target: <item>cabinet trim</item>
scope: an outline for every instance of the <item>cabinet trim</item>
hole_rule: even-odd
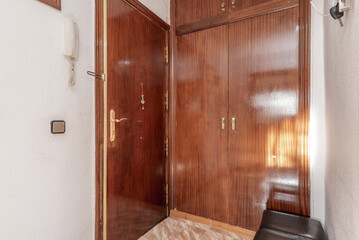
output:
[[[189,24],[181,25],[176,28],[176,33],[178,36],[215,27],[242,20],[263,15],[272,13],[288,9],[299,6],[299,0],[285,0],[287,1],[279,0],[274,0],[269,2],[268,2],[251,7],[243,9],[230,13],[219,15],[210,19],[203,20]]]

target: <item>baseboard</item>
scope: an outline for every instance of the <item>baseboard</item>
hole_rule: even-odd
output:
[[[182,212],[175,210],[171,210],[170,213],[171,216],[179,217],[185,219],[195,222],[201,223],[207,225],[214,227],[231,232],[235,233],[239,235],[247,237],[253,239],[256,232],[242,228],[225,223],[206,218]]]

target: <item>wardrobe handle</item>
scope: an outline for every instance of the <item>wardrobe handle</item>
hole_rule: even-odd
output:
[[[235,131],[236,129],[236,118],[233,117],[231,122],[232,126],[231,124],[232,128],[232,131]]]
[[[236,8],[236,0],[232,0],[232,8]]]
[[[221,129],[224,130],[225,130],[225,119],[223,116],[221,119]]]
[[[221,7],[221,9],[223,12],[226,11],[226,6],[225,2],[222,2]]]

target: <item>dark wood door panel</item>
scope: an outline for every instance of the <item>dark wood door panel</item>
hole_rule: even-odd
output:
[[[299,28],[298,23],[299,11],[297,7],[287,10],[242,21],[229,26],[229,117],[237,120],[236,130],[230,130],[229,135],[229,210],[229,223],[235,225],[256,231],[260,223],[262,212],[266,208],[298,214],[308,211],[300,203],[300,191],[304,182],[300,173],[300,169],[307,166],[302,164],[300,153],[297,148],[299,136],[299,117],[298,113],[299,99]]]
[[[108,0],[108,112],[112,109],[116,111],[116,118],[128,118],[128,120],[116,124],[116,138],[114,142],[108,142],[107,213],[107,235],[109,240],[122,239],[137,239],[165,217],[165,159],[164,152],[165,124],[164,96],[165,88],[165,74],[164,49],[166,38],[166,32],[160,27],[149,20],[139,12],[122,1],[116,0]],[[142,93],[144,95],[145,105],[140,104]]]
[[[195,0],[197,1],[191,0],[176,0],[176,26],[187,24],[198,21],[202,20],[209,19],[216,16],[221,15],[226,13],[228,8],[228,0]],[[222,6],[223,2],[225,5],[225,11],[222,11]]]
[[[228,222],[228,188],[227,149],[228,133],[227,128],[228,122],[228,25],[178,37],[178,44],[176,66],[177,96],[176,115],[177,124],[176,135],[175,195],[177,203],[177,210],[225,222]],[[221,117],[226,119],[226,130],[221,129]]]
[[[242,9],[253,7],[260,4],[273,1],[274,0],[230,0],[230,10],[233,11],[244,10]],[[287,0],[283,0],[285,1]],[[234,6],[236,7],[233,7]]]

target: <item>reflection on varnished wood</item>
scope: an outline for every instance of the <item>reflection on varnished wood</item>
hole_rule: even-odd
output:
[[[126,240],[137,239],[165,217],[165,155],[163,149],[165,134],[165,112],[164,108],[165,76],[165,65],[163,57],[166,35],[164,30],[121,0],[108,0],[108,111],[114,109],[117,118],[127,118],[128,120],[116,124],[116,140],[108,143],[108,159],[107,218],[108,222],[107,229],[108,240],[122,239]],[[144,94],[145,105],[140,104]]]
[[[300,137],[298,131],[300,125],[298,112],[299,98],[299,74],[298,70],[299,62],[298,50],[299,46],[298,7],[288,10],[239,22],[230,26],[230,47],[229,106],[230,116],[238,118],[238,127],[236,131],[230,131],[229,139],[230,143],[229,152],[230,187],[229,208],[234,210],[229,212],[229,223],[249,229],[256,230],[260,223],[262,212],[266,208],[298,214],[308,213],[308,206],[302,205],[299,200],[300,190],[305,182],[298,170],[302,168],[300,155],[298,155],[298,141]]]
[[[221,118],[226,117],[228,126],[228,65],[228,26],[224,26],[178,37],[178,48],[176,69],[177,91],[177,102],[176,163],[176,175],[175,190],[178,210],[200,216],[224,222],[228,222],[228,186],[227,151],[228,131],[221,131]]]
[[[309,214],[308,195],[303,190],[308,189],[307,175],[301,174],[307,171],[306,152],[299,149],[300,142],[307,138],[300,129],[307,124],[302,122],[299,109],[301,103],[299,97],[301,93],[299,87],[299,46],[298,7],[242,21],[229,26],[229,35],[225,26],[178,37],[178,55],[176,72],[177,86],[176,185],[177,210],[218,220],[255,231],[259,226],[263,210],[267,208],[276,210],[305,215]],[[237,118],[237,130],[231,130],[229,119]],[[226,128],[222,132],[220,122],[221,117],[226,117]],[[225,42],[229,40],[229,48]]]
[[[117,198],[111,198],[107,203],[112,206],[116,204],[116,209],[113,209],[114,213],[109,216],[108,221],[108,229],[112,229],[108,233],[108,239],[118,239],[135,240],[137,239],[151,229],[156,224],[163,220],[163,206],[149,204],[145,202],[135,201],[132,199],[128,199],[119,197]]]
[[[176,6],[176,25],[178,26],[180,25],[198,21],[200,20],[212,18],[212,17],[224,14],[225,12],[222,11],[221,2],[226,2],[229,0],[204,0],[206,1],[200,0],[195,1],[193,0],[175,0]]]

